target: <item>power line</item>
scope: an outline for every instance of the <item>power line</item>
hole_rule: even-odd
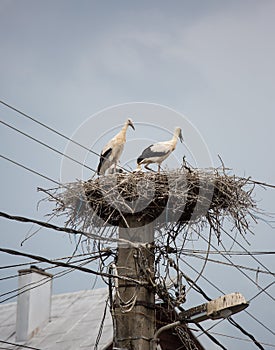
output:
[[[234,336],[227,334],[212,331],[210,332],[208,331],[209,334],[213,334],[219,336],[228,338],[245,342],[254,342],[251,339],[247,339]],[[264,345],[275,348],[275,346],[274,344],[266,343],[262,341],[260,342],[258,342],[262,345]],[[196,332],[198,332],[198,329],[193,328],[189,327],[190,330]],[[198,322],[195,326],[199,328],[201,327],[198,327],[199,323]]]
[[[256,346],[262,350],[264,350],[264,349],[261,344],[257,341],[253,335],[247,331],[234,320],[230,317],[229,317],[227,318],[226,318],[231,324],[237,328],[244,334],[250,338],[254,343]],[[208,330],[204,330],[199,324],[197,324],[198,328],[200,328],[204,334],[205,333],[211,340],[211,335],[210,337],[207,333],[210,329],[215,327],[217,324],[211,326]],[[211,300],[209,296],[207,296],[207,300]],[[221,322],[225,319],[223,319],[219,322]],[[204,291],[204,295],[206,295],[205,293]],[[218,345],[222,346],[219,344],[218,344]]]
[[[5,340],[0,340],[0,344],[1,343],[9,345],[17,346],[17,347],[26,349],[39,350],[43,350],[35,347],[33,347],[29,346],[16,343],[4,341]]]
[[[190,278],[184,274],[181,275],[187,280],[187,282],[191,285],[193,285],[193,289],[204,296],[205,299],[209,301],[212,300],[197,284],[195,280],[195,282]],[[257,346],[261,349],[263,349],[260,344],[254,337],[252,334],[247,331],[235,321],[233,319],[231,323],[231,324],[236,327],[244,334],[250,338],[255,344]],[[216,324],[211,326],[210,328],[205,331],[204,329],[200,329],[211,339],[211,336],[206,332],[211,329],[224,320],[223,318],[221,321]],[[202,274],[202,277],[223,294],[226,294],[216,286],[205,277]],[[199,272],[179,256],[179,259],[189,266],[198,273]],[[219,343],[220,344],[216,343],[217,344],[222,347],[223,347],[223,345]],[[215,342],[217,341],[212,340]],[[269,328],[265,327],[266,328],[268,329]]]
[[[30,120],[43,127],[47,129],[61,137],[75,144],[91,153],[100,157],[100,155],[96,152],[90,149],[74,140],[71,139],[65,135],[51,127],[39,121],[33,117],[8,104],[5,102],[0,100],[0,103],[4,105],[10,109],[16,112]]]
[[[54,183],[60,186],[62,186],[62,184],[51,178],[36,171],[26,166],[7,157],[3,155],[0,155],[0,157],[20,167],[32,173],[37,175]]]
[[[48,281],[49,277],[48,276],[39,281],[32,282],[20,288],[17,288],[13,290],[7,291],[9,292],[3,293],[0,296],[1,297],[14,293],[22,294],[22,293],[41,285],[41,284],[45,284],[43,283],[40,284],[41,281]],[[90,262],[94,260],[94,259],[91,258],[90,261],[82,261],[82,264],[79,265],[81,266]],[[32,285],[36,285],[34,287],[27,289],[25,288],[30,286]],[[56,263],[55,266],[50,269],[52,269],[59,266]],[[7,301],[9,298],[2,301],[1,302]],[[45,270],[49,270],[50,268],[47,269],[43,269],[45,272]],[[20,292],[21,290],[22,292]],[[14,297],[10,297],[12,298]],[[17,276],[18,278],[18,275]]]
[[[252,318],[264,328],[272,334],[275,335],[275,332],[273,331],[269,328],[262,322],[252,314],[249,311],[245,310],[243,311],[250,316]]]
[[[216,344],[222,348],[223,350],[227,350],[217,339],[206,330],[198,323],[195,325],[210,339]]]
[[[230,263],[225,262],[213,259],[212,259],[208,257],[207,260],[209,262],[211,262],[228,266],[232,267],[237,266],[242,269],[249,270],[247,271],[252,271],[258,273],[268,274],[274,276],[275,274],[274,272],[270,272],[258,269],[259,268],[253,268],[237,264],[234,264],[234,266]],[[200,259],[204,260],[206,258],[197,254],[187,254],[185,255]]]
[[[4,281],[5,280],[14,278],[18,277],[17,273],[16,275],[12,275],[0,278],[0,281]],[[0,296],[1,298],[1,294]]]
[[[239,271],[255,285],[260,289],[262,290],[262,288],[249,276],[236,265],[225,255],[221,253],[221,254],[224,258],[225,259],[233,266]],[[204,237],[202,236],[204,235],[199,234],[200,237],[210,246],[214,249],[218,251],[218,249],[210,242]],[[263,292],[267,295],[274,301],[275,301],[275,298],[266,291],[264,289]],[[271,273],[272,272],[263,265],[265,269]],[[252,258],[256,259],[258,261],[255,257]]]
[[[252,334],[248,332],[241,326],[235,321],[230,317],[226,319],[231,323],[231,324],[239,329],[242,333],[246,335],[261,349],[263,349],[261,345],[255,338]],[[205,297],[205,299],[209,301],[212,300],[201,288],[188,277],[187,281],[188,280],[195,285],[196,289],[195,287],[194,289]],[[204,333],[213,341],[218,345],[224,349],[223,345],[216,341],[216,338],[212,339],[212,337],[209,333],[208,335],[208,330],[216,326],[218,324],[214,325],[207,330],[203,329],[199,324],[197,324],[198,328],[200,328],[202,331]],[[221,291],[223,294],[225,293]],[[219,321],[222,322],[223,320]]]
[[[67,228],[62,228],[52,225],[48,223],[34,220],[16,216],[12,217],[11,215],[5,213],[1,213],[0,216],[3,216],[12,220],[22,221],[35,223],[41,226],[51,228],[58,231],[62,231],[70,233],[83,234],[88,237],[91,238],[108,241],[117,242],[117,240],[115,239],[104,237],[106,238],[104,238],[100,236],[89,233],[85,233],[81,231],[71,229]],[[11,159],[5,156],[1,155],[0,156],[0,157],[28,171],[46,179],[56,184],[65,188],[68,187],[65,185],[60,184],[62,183],[56,181],[49,177],[42,174]]]
[[[111,254],[112,255],[111,251],[107,249],[100,251],[99,255],[92,256],[80,259],[75,260],[74,259],[73,264],[78,263],[82,263],[78,266],[82,266],[86,264],[90,263],[99,258],[106,257],[108,258]],[[21,291],[19,290],[24,290],[25,293],[25,290],[26,286],[20,288],[18,288],[2,294],[1,293],[0,297],[17,292]],[[57,258],[52,260],[52,261],[55,266],[43,269],[45,271],[59,267]],[[17,275],[10,276],[10,278],[17,277],[18,277],[18,273]],[[34,282],[27,285],[28,286],[35,284],[38,282]],[[35,264],[41,263],[41,261],[37,262],[38,261],[34,261],[32,264],[35,262]],[[6,279],[9,278],[8,277],[1,279],[0,280]],[[46,277],[45,280],[48,280],[48,277]],[[54,262],[57,262],[57,264],[54,264]],[[7,300],[6,298],[5,300],[1,302],[3,302]],[[72,269],[71,266],[70,269]],[[38,283],[40,282],[39,280]]]
[[[266,329],[274,335],[275,333],[271,330],[265,325],[260,321],[248,312],[249,311],[244,310],[244,312],[245,312],[260,324]],[[206,278],[207,277],[202,276],[202,278],[203,278],[215,288],[220,291],[220,292],[224,294],[225,293],[221,290],[215,285]],[[252,280],[254,284],[256,284],[258,288],[260,288],[262,292],[264,292],[273,299],[274,299],[270,294],[260,287]],[[189,265],[187,262],[180,258],[182,261],[198,273],[198,271]],[[222,254],[224,257],[225,258],[230,261],[232,265],[234,266],[234,263],[232,262],[227,257]],[[240,270],[246,277],[246,274],[238,268],[239,272]],[[214,249],[218,251],[211,243],[210,244]],[[208,242],[203,236],[201,236],[204,240]],[[251,280],[250,277],[249,279]]]
[[[23,112],[16,108],[1,100],[0,99],[0,103],[12,110],[18,113],[28,119],[45,128],[63,138],[70,142],[71,142],[80,147],[95,155],[99,157],[101,157],[101,155],[85,146],[74,140],[65,135],[53,128],[43,123],[31,116]],[[129,170],[119,165],[116,166],[126,171],[127,172],[129,172]],[[96,171],[94,170],[93,170],[94,172]]]
[[[271,271],[259,260],[254,256],[250,254],[248,250],[240,243],[234,238],[224,229],[221,226],[221,229],[229,238],[233,240],[234,244],[235,243],[251,256],[252,259],[254,260],[263,267],[267,271],[271,273]]]
[[[252,318],[264,328],[268,331],[273,335],[275,335],[274,331],[272,330],[264,324],[248,311],[246,310],[242,311],[247,314]],[[226,293],[217,286],[217,285],[212,282],[207,278],[203,275],[201,277],[209,284],[215,289],[221,293],[224,294]],[[199,271],[197,270],[191,265],[181,258],[179,259],[190,268],[197,273],[199,273]],[[207,301],[211,300],[211,298],[204,293],[203,295],[200,290],[196,290],[195,288],[196,291],[204,296]],[[215,325],[214,326],[218,325],[218,323]],[[219,321],[222,322],[223,320]]]
[[[216,332],[211,331],[213,332],[209,332],[212,334],[233,339],[247,342],[252,342],[252,340],[238,337],[225,334]],[[275,348],[275,345],[273,344],[271,344],[263,342],[258,342],[262,345],[264,345]]]
[[[13,268],[18,267],[29,265],[35,262],[32,262],[34,261],[27,263],[16,264],[10,265],[1,266],[0,269],[0,270],[5,269]]]
[[[16,294],[5,299],[0,301],[0,303],[3,303],[12,299],[28,291],[36,288],[45,284],[49,282],[49,277],[45,277],[38,281],[35,281],[28,284],[27,285],[17,289],[11,291],[7,293],[2,294],[1,297],[8,294],[16,293]],[[76,269],[71,267],[64,270],[66,271],[61,271],[55,274],[54,274],[52,278],[54,279],[62,277],[67,274],[72,272]],[[78,265],[77,266],[77,267],[81,267],[89,263],[94,260],[89,261],[85,261]],[[56,265],[55,267],[51,267],[53,268],[57,267]]]
[[[272,282],[269,284],[255,295],[255,296],[251,298],[248,302],[250,302],[257,297],[267,289],[271,287],[275,282],[274,280],[273,282]]]
[[[63,156],[80,165],[94,172],[97,172],[94,169],[86,165],[75,159],[64,153],[45,143],[22,131],[7,123],[3,121],[0,121],[2,124],[11,129],[21,134],[30,139],[47,148],[57,153],[58,154]]]
[[[274,331],[273,331],[259,320],[250,313],[249,311],[245,310],[243,311],[247,314],[272,334],[275,335]],[[257,259],[248,252],[238,241],[234,240],[235,244],[236,243],[243,249],[255,260],[259,263],[269,272],[271,272],[270,270]],[[215,288],[224,294],[224,292],[222,291],[215,285],[204,276],[201,277],[204,279]],[[198,273],[194,268],[185,261],[181,259],[181,260]],[[262,292],[264,292],[273,299],[274,299],[272,296],[261,288],[260,288]],[[232,263],[233,267],[234,265],[225,255],[221,253],[221,255]],[[225,231],[227,230],[222,229],[232,240],[233,238]],[[214,248],[218,253],[219,251],[215,246]],[[259,288],[259,286],[252,280],[255,285]],[[203,236],[201,236],[204,240],[208,242]],[[213,247],[212,243],[211,246]],[[242,271],[241,272],[244,274]]]
[[[32,219],[25,217],[17,216],[13,216],[7,213],[1,212],[0,211],[0,216],[1,216],[7,219],[26,223],[33,223],[46,228],[51,229],[58,231],[86,236],[86,237],[95,239],[100,240],[113,242],[117,242],[120,240],[115,238],[107,237],[102,237],[98,235],[87,232],[82,231],[66,227],[62,227],[51,224],[50,223]]]
[[[78,266],[58,261],[53,261],[44,257],[36,255],[25,253],[18,251],[10,249],[2,248],[0,248],[0,251],[8,254],[13,255],[21,256],[31,258],[35,260],[50,264],[52,264],[56,266],[73,268],[74,269],[93,274],[103,276],[101,275],[105,275],[105,277],[109,277],[109,274],[99,273],[93,270],[87,268],[79,267]]]
[[[34,263],[34,262],[39,264],[43,262],[29,261],[31,262],[16,264],[10,265],[0,266],[0,270],[5,269],[13,268],[17,267],[30,265]],[[98,253],[100,252],[93,252],[89,253],[85,253],[76,255],[74,255],[74,258],[82,256],[87,256],[93,254]],[[71,256],[66,256],[68,257],[65,257],[53,259],[53,261],[56,260],[65,260],[71,258]]]
[[[0,248],[0,251],[7,253],[7,254],[21,256],[30,258],[39,261],[58,266],[65,267],[74,268],[72,269],[78,270],[92,274],[105,277],[109,277],[116,278],[133,282],[138,284],[142,284],[143,283],[132,278],[118,275],[114,277],[114,276],[107,273],[95,271],[88,268],[81,267],[63,262],[53,261],[41,256],[25,253],[18,251],[10,249],[2,248]],[[109,255],[111,255],[110,252]]]
[[[264,350],[263,346],[258,342],[252,334],[248,332],[242,327],[234,320],[233,321],[232,317],[228,317],[227,319],[229,322],[230,323],[235,327],[239,329],[242,333],[249,337],[259,349]]]
[[[230,255],[230,256],[234,255],[238,256],[263,255],[274,255],[275,253],[275,251],[233,251],[217,250],[219,251],[211,250],[207,251],[205,250],[189,249],[183,248],[185,249],[180,249],[176,251],[179,253],[191,253],[195,255],[198,254],[220,255],[221,253],[225,255]]]
[[[94,350],[98,350],[98,345],[102,335],[103,331],[104,324],[106,316],[107,310],[108,305],[109,297],[108,297],[105,303],[105,306],[103,314],[99,328],[98,333],[95,344],[94,349]]]

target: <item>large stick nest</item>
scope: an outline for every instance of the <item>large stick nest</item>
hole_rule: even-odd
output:
[[[153,220],[158,227],[164,224],[175,223],[181,227],[194,224],[206,223],[219,234],[224,218],[228,218],[233,222],[233,226],[242,234],[249,230],[249,224],[256,209],[256,205],[252,196],[254,185],[249,179],[241,178],[227,174],[224,170],[216,169],[200,170],[196,169],[188,170],[181,170],[158,173],[149,172],[121,173],[105,176],[84,182],[79,181],[65,185],[63,188],[47,191],[50,200],[54,200],[56,204],[54,211],[57,215],[63,214],[67,215],[67,225],[89,231],[93,228],[111,226],[141,226]]]

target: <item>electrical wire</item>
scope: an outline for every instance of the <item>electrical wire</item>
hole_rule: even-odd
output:
[[[27,223],[33,223],[46,228],[61,232],[72,233],[78,235],[83,235],[87,237],[88,238],[90,238],[101,241],[116,242],[116,243],[121,242],[126,243],[131,245],[133,243],[132,242],[125,239],[120,238],[104,237],[101,235],[97,235],[92,233],[74,229],[66,227],[62,227],[51,224],[48,222],[46,222],[29,218],[20,216],[14,216],[4,212],[0,212],[0,217],[3,217],[10,220],[22,222]]]
[[[60,186],[64,186],[59,182],[55,180],[32,169],[22,164],[7,157],[3,155],[0,155],[0,157],[22,168],[34,174],[39,176],[56,184]]]
[[[29,265],[35,262],[33,261],[28,263],[23,263],[10,265],[0,266],[0,270],[6,269],[15,268],[23,266]]]
[[[274,272],[270,272],[258,269],[245,266],[237,264],[234,264],[234,266],[237,266],[242,269],[255,272],[257,273],[261,273],[270,275],[275,276],[275,274]],[[209,258],[207,258],[207,261],[210,262],[218,264],[227,265],[225,266],[233,267],[231,263],[229,263],[213,259]],[[186,253],[185,255],[203,260],[206,258],[197,254]]]
[[[47,144],[41,141],[26,133],[3,121],[0,121],[0,123],[26,137],[49,149],[62,156],[65,157],[78,164],[96,173],[96,170],[88,166],[73,158],[66,154]]]
[[[234,320],[233,321],[232,317],[228,317],[227,319],[229,322],[230,323],[235,327],[239,329],[242,333],[249,337],[259,349],[264,350],[263,346],[258,342],[252,334],[248,332],[242,327]]]
[[[10,249],[0,248],[0,252],[3,252],[12,255],[27,257],[35,260],[62,267],[67,267],[82,271],[88,273],[100,276],[107,277],[113,277],[115,276],[108,274],[110,273],[99,272],[86,268],[82,267],[78,267],[78,266],[58,261],[54,261],[41,256],[25,253],[18,251]],[[142,282],[129,277],[128,277],[117,275],[115,278],[122,279],[120,280],[125,280],[136,283],[137,284],[143,284]]]
[[[22,287],[8,292],[1,295],[1,296],[13,293],[16,293],[16,295],[7,298],[1,301],[0,303],[3,303],[10,300],[19,295],[45,284],[49,282],[49,277],[47,276],[39,281],[35,281],[28,284]],[[76,260],[75,260],[73,264],[81,262],[77,267],[82,267],[92,262],[98,258],[93,256],[94,257]],[[52,279],[56,279],[61,277],[76,270],[74,267],[70,267],[65,270],[66,271],[61,271],[52,275]],[[58,266],[55,266],[43,269],[45,271],[56,268],[58,268]],[[105,255],[108,252],[104,251]]]
[[[73,264],[80,263],[82,263],[78,266],[82,266],[86,264],[90,263],[99,258],[103,256],[105,256],[109,257],[111,254],[111,252],[105,250],[100,253],[100,255],[85,257],[87,258],[77,259],[72,262]],[[20,292],[20,290],[24,290],[26,287],[25,285],[24,287],[18,288],[2,294],[1,293],[0,297],[17,292]],[[58,267],[57,265],[43,269],[43,271],[46,271],[54,269]],[[14,275],[9,277],[11,278],[18,277],[18,274]],[[36,265],[40,263],[41,263],[41,261],[39,262],[35,261],[31,263],[33,264],[35,262]],[[29,286],[33,284],[36,284],[36,282],[34,282],[27,285]],[[56,261],[58,262],[58,259],[54,259],[53,262]],[[63,258],[59,260],[64,260],[67,258]],[[7,278],[0,279],[1,280],[7,279],[8,277],[5,277]],[[45,280],[48,280],[48,277],[46,277]],[[40,282],[39,280],[38,284]]]
[[[43,281],[47,282],[48,282],[49,278],[50,277],[54,277],[57,275],[50,275],[50,276],[46,276],[46,277],[39,281],[32,282],[20,288],[17,288],[8,292],[4,293],[1,294],[0,297],[14,293],[18,293],[17,295],[21,294],[27,291],[43,284],[44,284]],[[94,259],[95,258],[90,258],[90,261],[85,261],[78,265],[78,266],[82,266],[87,264],[93,261]],[[43,269],[43,271],[44,271],[59,267],[58,266],[58,265],[53,266],[55,267],[51,267],[47,269]],[[26,287],[29,287],[33,285],[35,287],[26,289]],[[0,301],[3,302],[9,300],[9,298],[7,299]],[[80,262],[81,262],[81,260],[80,261],[76,261],[73,263]],[[71,267],[68,269],[72,269]],[[59,273],[56,274],[58,275]],[[41,282],[42,280],[42,283],[39,282]],[[12,296],[11,298],[13,298]],[[18,278],[18,275],[17,276]]]
[[[255,345],[261,349],[262,349],[261,345],[255,338],[252,334],[247,331],[235,321],[232,321],[231,324],[238,328],[241,332],[250,338],[255,344]],[[197,284],[195,280],[195,282],[184,274],[181,275],[187,280],[189,284],[191,284],[194,289],[205,297],[208,301],[212,300]],[[225,320],[223,319],[214,325],[207,330],[201,329],[203,332],[204,333],[211,339],[212,336],[209,334],[207,332],[221,322]],[[213,342],[225,349],[222,344],[220,344],[214,337]],[[225,294],[224,292],[220,290],[221,294]],[[180,256],[180,260],[184,261]]]
[[[14,255],[26,257],[39,261],[61,267],[67,267],[71,268],[85,272],[92,274],[99,275],[104,275],[109,278],[109,274],[101,273],[98,272],[87,268],[79,267],[75,265],[70,264],[59,261],[54,261],[41,256],[25,253],[18,251],[10,249],[0,248],[0,252],[3,252],[12,255]],[[107,254],[110,255],[110,253]]]
[[[253,260],[255,261],[265,269],[272,274],[272,272],[258,259],[253,255],[251,255],[247,249],[239,242],[228,233],[225,229],[221,227],[221,230],[235,243],[241,248],[249,255],[250,255]]]
[[[210,301],[211,299],[198,285],[187,276],[183,274],[183,275],[187,281],[191,281],[192,285],[193,283],[195,287],[194,289],[204,296],[206,300]],[[268,288],[275,283],[275,282],[273,282],[266,287],[264,288],[266,289]],[[257,295],[252,298],[247,302],[249,302],[255,298],[259,293]],[[207,331],[203,330],[204,333]],[[225,293],[221,291],[223,294]],[[254,341],[253,339],[250,340]],[[251,314],[249,313],[248,313],[249,315]],[[234,322],[236,323],[235,320]]]
[[[247,339],[234,336],[227,334],[217,332],[213,331],[210,331],[209,334],[211,334],[219,336],[228,338],[245,342],[250,342],[248,343],[254,342],[250,339]],[[273,344],[267,343],[262,341],[258,344],[264,345],[275,348],[275,345]],[[190,331],[196,332],[200,331],[199,330],[192,327],[188,327]],[[198,323],[194,325],[197,327],[198,325]],[[200,328],[199,326],[198,328]]]
[[[205,250],[192,249],[188,249],[184,248],[185,249],[180,249],[175,252],[180,253],[186,254],[191,253],[194,255],[200,254],[204,254],[208,253],[210,255],[220,255],[221,253],[225,255],[233,256],[233,255],[237,256],[241,256],[262,255],[274,255],[275,253],[275,251],[233,251],[211,250],[209,252]]]
[[[49,126],[43,123],[31,116],[23,112],[16,108],[1,100],[0,99],[0,103],[12,110],[18,113],[26,118],[43,127],[54,133],[63,138],[69,141],[86,150],[91,153],[100,157],[100,154],[88,148],[74,140],[73,140],[60,132]]]
[[[245,310],[243,311],[247,314],[259,324],[268,331],[272,334],[275,335],[275,332],[269,328],[262,322],[252,314],[249,311]]]
[[[268,327],[259,320],[248,311],[246,310],[242,311],[247,314],[252,318],[264,328],[273,335],[275,335],[275,332]],[[215,284],[208,279],[203,275],[202,274],[202,279],[203,279],[210,285],[215,289],[221,293],[221,294],[225,294],[226,293],[222,290]],[[198,270],[197,270],[190,264],[181,258],[181,261],[194,271],[198,274]],[[210,297],[205,294],[207,293],[202,294],[198,289],[197,292],[198,292],[204,296],[206,300],[210,301],[211,299]],[[216,325],[213,326],[219,325],[217,324],[224,320],[220,320]]]
[[[260,289],[274,301],[275,301],[275,298],[266,291],[261,288],[256,282],[236,265],[225,255],[221,253],[221,254],[224,258],[225,259],[240,272],[255,285]],[[213,244],[206,239],[203,235],[199,234],[199,236],[213,248],[213,249],[218,250]],[[267,271],[271,273],[272,272],[268,269],[263,265],[265,269],[267,269]]]
[[[2,281],[15,278],[19,276],[16,274],[17,275],[12,275],[0,278],[0,281]],[[1,298],[1,294],[0,296]]]
[[[28,119],[37,124],[45,128],[70,142],[71,142],[78,146],[99,157],[101,157],[101,155],[85,146],[74,140],[65,135],[53,128],[43,123],[31,116],[23,112],[7,103],[1,100],[0,99],[0,103],[12,110],[23,116]],[[129,170],[119,165],[116,166],[121,169],[122,169],[127,172],[129,172]]]
[[[272,334],[275,335],[275,333],[269,328],[256,318],[250,313],[246,310],[243,311],[246,313],[256,321],[267,330]],[[221,290],[204,276],[201,277],[205,279],[205,280],[220,292],[224,294],[225,293]],[[228,258],[223,254],[221,253],[222,256],[232,264],[233,267],[234,265],[234,263]],[[181,258],[180,257],[181,261],[182,261],[198,273],[194,268]],[[261,288],[260,288],[262,292],[263,292],[269,296],[274,300],[274,299],[271,295]],[[211,244],[211,247],[218,252],[219,252],[219,250]],[[259,288],[259,287],[249,276],[248,278]],[[267,271],[271,272],[268,268],[261,264]],[[247,276],[244,272],[239,269],[237,269],[241,272],[246,276]],[[246,249],[239,244],[245,251],[249,253]],[[207,242],[208,242],[201,234],[200,236]],[[258,262],[258,259],[255,260]]]
[[[43,262],[29,261],[31,262],[16,264],[10,265],[0,266],[0,270],[3,269],[16,268],[18,267],[30,265],[36,263],[36,264],[40,264]],[[93,254],[98,253],[100,252],[92,252],[90,253],[86,253],[75,255],[74,258],[82,256],[87,256]],[[59,260],[66,260],[70,258],[72,256],[66,256],[68,257],[57,258],[52,261]]]
[[[238,337],[225,334],[216,332],[211,332],[209,333],[214,334],[219,336],[226,337],[232,339],[238,340],[246,342],[252,342],[252,340]],[[273,344],[271,344],[263,342],[258,342],[262,345],[264,345],[275,348],[275,345]]]
[[[203,294],[201,289],[198,289],[200,290],[196,290],[200,293],[205,297],[206,297],[207,300],[211,300],[203,291]],[[223,294],[225,294],[224,292],[219,289],[212,283],[211,284]],[[251,336],[252,336],[251,334],[246,331],[245,331],[246,333],[243,332],[244,334],[248,336],[248,333]],[[185,263],[187,262],[181,257],[180,256],[180,260],[181,260]],[[234,266],[233,262],[230,261],[230,265]],[[270,331],[269,328],[264,325],[264,327]],[[259,347],[258,343],[256,340],[255,345],[257,345]],[[194,282],[190,279],[188,280],[194,285],[192,282]],[[259,324],[263,325],[258,319]],[[205,239],[205,240],[208,244],[209,241]],[[216,325],[213,325],[210,329],[214,327]],[[241,325],[239,329],[242,330],[243,328],[242,329]],[[196,283],[195,286],[196,287],[198,287]],[[184,274],[183,275],[183,277],[186,277]],[[198,272],[196,269],[195,271],[198,273]],[[216,249],[215,246],[214,249]],[[203,276],[202,276],[203,278],[205,277]],[[273,333],[272,330],[271,333]],[[253,339],[251,337],[249,338]],[[208,281],[207,278],[206,280]],[[248,314],[250,315],[249,312]],[[221,322],[224,320],[220,321]],[[194,289],[196,289],[195,287]]]
[[[98,334],[95,342],[94,350],[98,350],[98,345],[102,335],[103,331],[104,324],[107,312],[108,303],[109,297],[108,297],[105,303],[105,306],[101,322],[99,328]]]
[[[0,302],[1,303],[7,302],[8,301],[28,291],[39,287],[49,282],[49,277],[46,277],[38,281],[32,282],[23,287],[14,290],[7,293],[6,294],[16,293],[16,294],[5,299]],[[73,272],[76,269],[72,268],[68,268],[64,271],[61,271],[53,275],[52,274],[52,279],[56,279],[64,276],[69,273]],[[81,267],[89,263],[90,262],[84,262],[78,265],[80,266],[77,267]]]
[[[7,345],[11,345],[21,348],[35,350],[43,350],[35,347],[33,347],[21,344],[10,342],[2,340],[0,340],[0,343],[7,344]],[[11,348],[7,348],[5,349],[9,349]]]
[[[114,242],[118,242],[120,240],[119,239],[108,237],[104,237],[94,234],[87,232],[82,231],[66,227],[62,227],[51,224],[47,222],[36,220],[30,218],[19,216],[14,216],[7,213],[1,212],[0,213],[0,217],[3,217],[10,220],[22,222],[27,223],[33,223],[43,227],[57,231],[62,232],[70,233],[78,235],[83,235],[89,238],[92,238],[97,240]]]
[[[197,336],[197,338],[199,337],[206,332],[210,334],[209,331],[225,320],[226,320],[230,323],[235,327],[239,329],[244,335],[248,336],[259,349],[264,350],[260,342],[258,342],[254,336],[243,328],[243,327],[230,317],[222,319],[221,320],[207,329],[206,331],[201,329],[201,326],[198,324],[195,325],[202,330],[202,332],[201,334]]]
[[[253,318],[258,321],[259,325],[260,324],[270,332],[273,334],[275,333],[272,331],[261,322],[254,317]],[[224,292],[219,289],[219,288],[209,281],[203,276],[201,276],[205,279],[213,286],[217,289],[222,293],[224,294]],[[261,288],[260,289],[273,299],[274,299],[271,295]],[[226,258],[234,267],[234,264],[230,259],[225,256],[223,257]],[[190,266],[188,263],[181,258],[179,259]],[[206,240],[203,236],[199,235],[205,240],[208,244],[208,240]],[[246,276],[248,277],[244,272],[239,269],[237,270],[239,270]],[[217,250],[216,247],[214,247],[211,243],[212,249],[213,247],[216,251]],[[244,310],[248,315],[252,315],[245,310]],[[254,284],[256,284],[259,289],[259,286],[252,280]],[[250,277],[249,278],[251,281]]]
[[[226,348],[212,335],[206,330],[198,323],[195,325],[210,339],[217,345],[221,347],[223,350],[227,350],[227,348]]]
[[[267,289],[271,287],[275,282],[275,281],[273,281],[260,291],[254,296],[250,299],[248,301],[249,303],[257,297]]]

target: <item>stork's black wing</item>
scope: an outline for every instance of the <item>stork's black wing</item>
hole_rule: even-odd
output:
[[[162,146],[161,144],[153,144],[143,150],[142,154],[138,157],[137,162],[138,164],[144,160],[144,159],[156,157],[160,157],[165,155],[170,151],[168,150],[162,149],[161,150]]]
[[[97,173],[98,175],[100,174],[100,170],[104,162],[108,157],[111,154],[112,150],[112,149],[110,148],[105,151],[105,152],[101,154],[99,164],[97,169]]]

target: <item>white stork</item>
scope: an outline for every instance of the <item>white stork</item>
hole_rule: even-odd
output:
[[[106,144],[101,153],[100,158],[99,164],[97,170],[97,174],[100,175],[104,175],[107,169],[111,167],[113,164],[114,168],[114,172],[116,172],[116,167],[123,150],[125,142],[126,142],[126,133],[128,126],[130,126],[135,130],[133,123],[131,119],[127,119],[127,120],[124,125],[120,132],[115,136]]]
[[[160,142],[153,144],[146,148],[138,158],[137,160],[138,170],[142,170],[142,164],[145,165],[145,169],[152,170],[147,166],[152,163],[157,163],[158,165],[158,172],[160,172],[160,166],[163,161],[173,152],[176,146],[178,138],[179,138],[181,142],[183,142],[182,131],[181,133],[181,128],[177,127],[174,132],[172,139],[168,141]]]

